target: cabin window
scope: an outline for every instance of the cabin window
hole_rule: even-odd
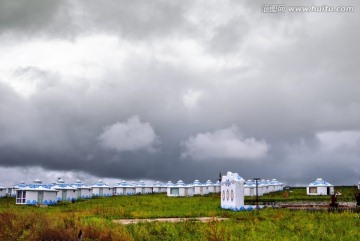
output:
[[[309,193],[317,193],[317,187],[309,187]]]
[[[179,194],[179,188],[171,188],[170,190],[170,194],[177,195]]]
[[[26,201],[26,191],[17,191],[16,203],[25,203]]]

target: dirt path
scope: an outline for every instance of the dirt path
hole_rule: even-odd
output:
[[[228,220],[228,218],[208,217],[201,217],[199,218],[164,218],[146,219],[125,219],[113,220],[113,222],[126,225],[131,224],[135,224],[141,222],[181,222],[189,220],[203,222],[209,222],[213,220],[218,221]]]

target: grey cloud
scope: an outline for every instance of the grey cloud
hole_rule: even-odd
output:
[[[119,60],[114,52],[110,57],[99,60],[104,62],[102,75],[73,77],[64,70],[55,72],[32,63],[14,68],[9,78],[2,75],[0,82],[0,165],[9,167],[40,166],[48,170],[69,171],[83,171],[95,176],[119,178],[143,178],[165,180],[183,179],[188,182],[197,179],[216,179],[219,171],[237,171],[245,178],[261,177],[274,178],[294,184],[307,184],[319,176],[335,184],[349,184],[359,177],[359,157],[357,149],[347,148],[334,152],[324,152],[322,144],[317,137],[318,133],[349,131],[358,132],[360,115],[359,50],[360,36],[356,26],[360,23],[356,14],[285,14],[279,17],[262,14],[259,8],[248,3],[244,17],[245,33],[236,28],[237,20],[206,26],[190,22],[187,15],[193,6],[188,4],[146,1],[130,3],[129,7],[105,1],[101,7],[92,2],[87,7],[80,2],[64,2],[60,5],[48,6],[49,14],[39,15],[46,23],[38,24],[42,34],[51,36],[52,32],[49,27],[68,21],[73,22],[66,27],[75,33],[74,38],[82,33],[93,35],[106,33],[118,37],[120,46],[124,42],[129,48],[121,51],[129,51],[124,59]],[[181,142],[196,134],[223,129],[235,124],[245,137],[252,137],[258,141],[264,139],[270,147],[265,156],[255,161],[235,162],[229,158],[209,158],[208,165],[190,158],[181,160]],[[104,127],[123,122],[135,114],[142,118],[139,124],[148,123],[161,141],[157,146],[161,151],[150,153],[137,148],[132,151],[116,151],[100,147],[98,137],[104,133]],[[43,38],[22,21],[33,17],[7,18],[0,25],[1,33],[31,33],[34,41]],[[37,88],[35,92],[26,99],[13,90],[9,81],[35,81]],[[187,38],[198,47],[198,53],[188,52],[188,57],[176,52],[178,45],[168,45],[175,39],[180,42]],[[186,106],[183,97],[192,90],[201,92],[201,96]],[[163,59],[159,52],[159,48],[167,44],[168,48]],[[212,39],[202,35],[207,31],[216,33]],[[107,68],[107,64],[118,63],[119,69]],[[22,39],[14,39],[14,45],[24,44]],[[54,14],[60,9],[71,9],[62,14]],[[198,62],[194,60],[199,53],[204,55]],[[34,10],[23,8],[30,16]],[[64,14],[70,14],[70,21],[63,18]],[[144,48],[138,52],[130,48]]]
[[[131,117],[124,123],[118,122],[110,126],[105,127],[104,130],[98,138],[101,145],[104,149],[112,149],[120,152],[125,151],[130,151],[145,150],[151,153],[155,151],[155,146],[157,142],[159,142],[158,138],[154,130],[150,124],[141,122],[139,117],[135,115]]]
[[[225,129],[217,130],[213,132],[199,133],[191,137],[183,143],[184,150],[181,156],[183,158],[188,158],[203,161],[218,161],[222,159],[230,159],[238,161],[241,160],[254,160],[264,158],[269,148],[268,144],[264,140],[258,141],[253,138],[243,137],[236,126],[232,126]]]

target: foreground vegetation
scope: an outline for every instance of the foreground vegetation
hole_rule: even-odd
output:
[[[0,240],[24,240],[28,241],[51,240],[75,240],[81,229],[85,240],[102,240],[106,241],[117,240],[354,240],[358,240],[360,220],[359,214],[348,212],[338,213],[295,211],[283,209],[267,209],[256,211],[234,212],[220,209],[220,199],[218,195],[201,196],[189,198],[170,198],[163,194],[156,194],[152,195],[121,196],[106,198],[95,198],[91,200],[81,200],[75,203],[64,203],[51,207],[44,208],[29,206],[21,206],[15,205],[15,198],[0,198]],[[126,218],[194,217],[203,217],[201,216],[220,217],[228,217],[228,221],[219,222],[215,219],[208,223],[202,223],[191,220],[178,223],[142,223],[127,225],[115,224],[112,220]],[[279,193],[279,198],[286,199]]]

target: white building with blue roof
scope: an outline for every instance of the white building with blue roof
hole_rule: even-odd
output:
[[[256,187],[255,183],[251,180],[250,179],[246,181],[244,185],[244,196],[255,196],[256,194]]]
[[[215,193],[215,185],[212,181],[211,183],[211,180],[206,180],[208,181],[204,184],[203,189],[204,189],[203,192],[204,194]]]
[[[221,183],[218,179],[215,184],[215,193],[220,193],[221,191]]]
[[[191,185],[187,185],[181,180],[180,180],[175,184],[169,183],[167,190],[167,196],[172,197],[182,197],[193,196],[193,188]]]
[[[136,184],[135,182],[131,182],[131,183],[127,185],[125,191],[127,196],[128,195],[132,195],[136,194]]]
[[[126,188],[128,185],[126,181],[124,180],[121,181],[117,183],[117,184],[113,186],[113,191],[114,195],[126,195]]]
[[[136,184],[135,189],[135,193],[138,194],[148,194],[152,193],[152,187],[148,186],[143,180],[141,180]]]
[[[76,194],[77,198],[87,199],[92,198],[93,194],[93,188],[85,184],[79,180],[78,180],[74,183],[70,185],[75,188],[76,188]]]
[[[99,181],[91,186],[91,187],[93,190],[93,196],[102,196],[104,197],[113,196],[113,188],[105,183],[101,180],[97,180]]]
[[[192,184],[192,186],[194,190],[194,195],[203,195],[204,193],[204,189],[203,191],[204,187],[203,189],[204,186],[200,181],[196,179]]]
[[[245,180],[237,173],[233,173],[229,171],[226,176],[222,176],[221,189],[221,208],[226,209],[236,210],[240,210],[241,208],[245,208],[244,205],[244,186]]]
[[[28,184],[22,183],[17,185],[16,192],[16,204],[27,205],[55,205],[57,202],[57,190],[54,189],[49,185],[42,184],[42,181],[38,179],[35,179],[32,184]]]
[[[321,178],[317,178],[316,180],[308,185],[306,189],[307,191],[307,195],[333,195],[334,193],[334,186]]]
[[[155,181],[157,182],[153,183],[152,188],[153,193],[160,193],[164,192],[162,188],[163,187],[166,185],[162,183],[159,181]]]
[[[76,191],[77,189],[70,184],[65,183],[65,181],[61,178],[59,178],[56,183],[52,185],[52,188],[58,191],[57,194],[57,201],[66,201],[71,202],[76,201],[78,197]]]
[[[7,188],[3,186],[0,184],[0,198],[3,197],[5,197],[7,194]]]

